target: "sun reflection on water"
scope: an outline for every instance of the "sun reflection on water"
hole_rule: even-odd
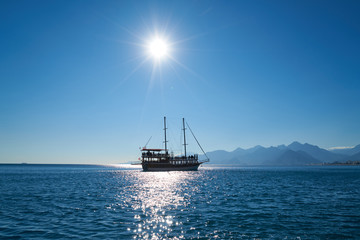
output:
[[[125,200],[131,204],[131,208],[137,213],[133,216],[136,223],[137,224],[127,229],[128,231],[132,231],[135,239],[139,238],[144,239],[165,239],[180,239],[185,237],[177,233],[176,235],[171,234],[174,228],[182,228],[183,223],[181,218],[178,217],[179,211],[177,211],[178,207],[181,207],[181,212],[189,203],[189,195],[184,193],[185,188],[187,193],[189,190],[188,183],[198,174],[191,174],[187,172],[140,172],[136,176],[137,179],[134,183],[130,196]],[[195,187],[192,191],[196,191]]]

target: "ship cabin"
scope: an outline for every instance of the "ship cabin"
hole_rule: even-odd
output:
[[[141,149],[142,153],[142,158],[141,160],[144,164],[145,162],[152,163],[169,163],[173,165],[181,165],[194,164],[198,163],[198,154],[191,155],[187,156],[186,155],[178,156],[174,156],[174,154],[173,153],[169,154],[167,149],[153,149],[143,148]]]

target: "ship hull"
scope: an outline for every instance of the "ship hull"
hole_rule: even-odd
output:
[[[167,163],[142,163],[143,172],[144,171],[197,171],[201,163],[181,165],[175,165]]]

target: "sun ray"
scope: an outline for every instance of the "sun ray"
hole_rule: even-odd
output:
[[[141,41],[143,40],[143,39],[140,34],[138,34],[135,32],[130,30],[126,27],[113,20],[107,16],[102,15],[103,18],[107,21],[119,28],[123,30],[132,36],[136,38]]]
[[[180,61],[173,57],[169,56],[170,59],[181,67],[189,72],[204,82],[207,82],[202,76],[198,74],[190,68],[188,67],[184,64],[180,62]]]
[[[200,33],[190,36],[186,38],[181,39],[171,43],[173,44],[174,45],[175,45],[185,42],[198,38],[202,36],[205,36],[209,34],[210,33],[206,33],[207,32],[203,33]]]
[[[135,65],[131,72],[121,79],[114,89],[118,88],[126,82],[148,62],[152,62],[151,72],[149,78],[147,79],[148,85],[144,100],[147,101],[152,88],[156,84],[160,83],[159,85],[162,96],[164,91],[163,87],[164,75],[163,68],[165,64],[172,69],[170,71],[175,73],[177,79],[182,80],[179,70],[183,69],[191,74],[201,81],[206,82],[206,81],[201,75],[185,64],[176,56],[176,53],[183,51],[193,51],[195,50],[184,49],[184,43],[199,38],[210,33],[207,32],[199,33],[174,41],[169,37],[175,35],[175,29],[179,28],[178,24],[171,24],[171,14],[169,14],[164,21],[157,21],[157,18],[152,18],[152,22],[140,16],[140,21],[142,21],[145,30],[145,35],[132,28],[131,29],[108,19],[107,20],[113,23],[124,32],[128,34],[131,38],[135,38],[135,41],[128,40],[126,41],[122,40],[117,42],[125,45],[134,46],[140,48],[143,52],[137,56],[129,59],[124,62],[134,62],[139,61],[139,63]],[[142,61],[141,58],[145,58]]]
[[[128,81],[128,79],[140,69],[145,63],[145,62],[149,61],[149,58],[147,58],[145,59],[141,62],[128,74],[114,87],[112,92],[113,92],[117,89],[127,81]]]

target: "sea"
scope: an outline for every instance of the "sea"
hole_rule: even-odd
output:
[[[138,166],[124,165],[63,165],[1,164],[0,169],[0,239],[360,239],[360,168],[356,166],[263,167],[250,167],[205,165],[193,172],[143,172]]]

